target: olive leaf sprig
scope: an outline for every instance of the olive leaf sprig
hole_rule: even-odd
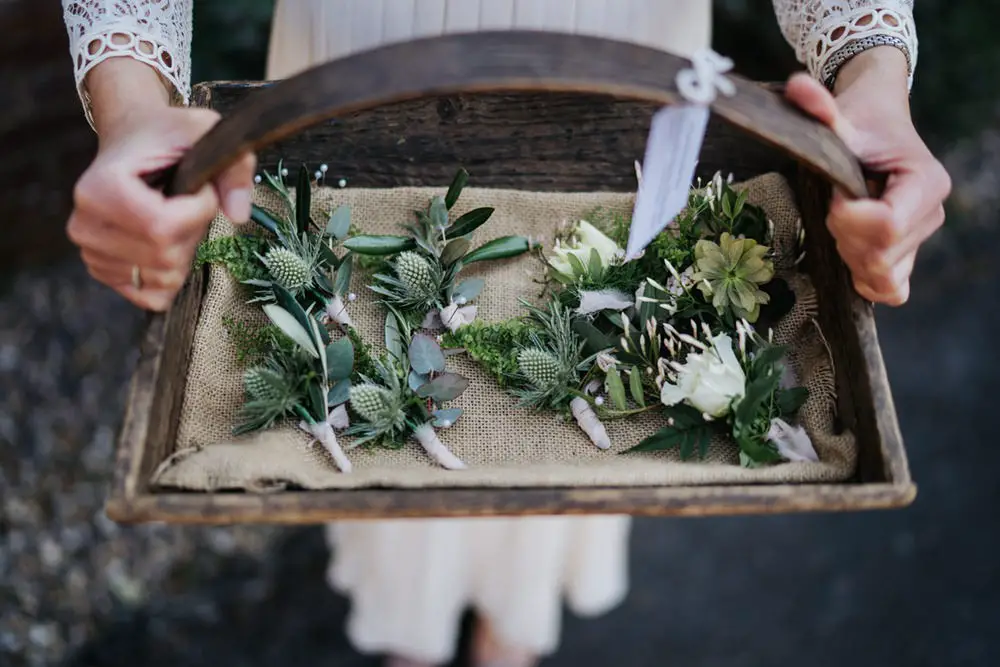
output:
[[[361,375],[360,382],[350,388],[350,407],[359,418],[345,433],[355,437],[354,446],[374,442],[391,447],[400,447],[412,436],[434,461],[446,469],[463,469],[468,467],[443,444],[435,430],[451,427],[462,414],[461,408],[443,408],[442,405],[460,396],[468,386],[468,380],[460,375],[446,370],[445,354],[435,340],[426,334],[411,335],[411,329],[395,311],[387,314],[386,337],[388,353],[374,362],[376,373],[371,376]]]
[[[345,303],[349,291],[353,262],[351,252],[339,257],[335,250],[348,236],[351,224],[351,212],[349,206],[341,205],[332,210],[324,227],[318,227],[311,217],[312,184],[308,169],[303,165],[299,168],[294,198],[282,179],[265,172],[265,177],[270,187],[278,193],[286,209],[280,213],[268,211],[254,204],[251,211],[251,219],[272,235],[267,252],[255,255],[265,270],[266,279],[249,279],[242,282],[256,288],[253,302],[274,302],[274,296],[271,287],[277,285],[288,291],[305,307],[311,307],[323,313],[328,318],[344,326],[350,325]]]
[[[352,467],[337,440],[334,429],[346,428],[348,419],[344,404],[349,400],[355,353],[354,347],[348,335],[334,341],[324,326],[320,325],[311,309],[303,309],[290,292],[278,285],[271,285],[276,302],[263,304],[262,309],[274,325],[293,342],[294,346],[272,344],[260,364],[246,370],[244,374],[245,402],[241,413],[242,421],[233,431],[238,435],[269,428],[277,421],[290,418],[299,420],[299,428],[308,433],[328,451],[341,471],[350,472]]]
[[[482,278],[472,278],[459,282],[458,277],[463,268],[477,262],[513,257],[527,252],[534,246],[528,238],[514,235],[497,238],[472,250],[471,235],[488,221],[494,212],[493,207],[479,207],[465,213],[452,221],[449,216],[468,180],[468,173],[460,168],[444,196],[433,196],[425,211],[415,211],[415,223],[403,225],[409,236],[393,235],[359,235],[348,238],[343,246],[355,254],[384,258],[369,288],[381,296],[383,303],[393,308],[414,326],[433,327],[440,323],[453,331],[476,318],[476,306],[467,305],[479,295],[485,284]]]

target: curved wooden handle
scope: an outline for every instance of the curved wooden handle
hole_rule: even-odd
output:
[[[165,179],[166,194],[191,194],[236,160],[242,152],[256,150],[330,118],[398,101],[433,95],[484,92],[564,92],[607,95],[667,105],[682,101],[675,82],[678,72],[691,66],[690,60],[660,50],[598,37],[535,31],[503,31],[446,35],[387,45],[317,66],[256,93],[197,142]],[[710,108],[719,116],[789,154],[857,198],[867,196],[866,182],[858,160],[831,130],[788,103],[783,97],[739,76],[727,75],[738,91],[732,98],[720,94]]]

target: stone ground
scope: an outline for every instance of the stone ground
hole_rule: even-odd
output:
[[[993,256],[1000,232],[945,236],[921,263],[910,304],[900,310],[880,309],[877,319],[919,495],[914,507],[898,512],[774,517],[637,521],[633,542],[633,590],[625,605],[598,622],[568,618],[563,648],[546,665],[824,666],[991,667],[1000,664],[1000,580],[997,563],[1000,450],[995,445],[992,398],[1000,392],[1000,361],[994,347],[1000,324],[1000,264]],[[139,324],[139,316],[115,295],[91,282],[75,260],[0,278],[0,657],[0,666],[141,667],[376,665],[347,646],[341,626],[348,606],[321,583],[327,554],[319,528],[224,528],[118,527],[100,511],[111,472],[114,439]]]

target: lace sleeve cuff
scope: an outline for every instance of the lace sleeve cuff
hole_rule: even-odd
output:
[[[817,80],[832,88],[840,68],[855,55],[867,49],[878,46],[890,46],[900,49],[905,56],[908,66],[908,85],[912,86],[917,57],[917,38],[913,15],[913,0],[772,0],[782,33],[795,51],[797,58]]]
[[[188,104],[190,81],[191,0],[159,0],[155,2],[137,2],[133,0],[63,0],[64,16],[67,26],[77,86],[88,122],[93,126],[90,101],[85,82],[86,75],[98,64],[114,57],[129,57],[149,65],[157,72],[170,94],[173,105],[184,105]]]
[[[912,13],[907,6],[896,9],[855,9],[841,15],[830,16],[818,23],[809,42],[809,49],[805,61],[812,75],[831,89],[840,67],[858,53],[877,46],[892,46],[901,50],[906,58],[908,69],[908,85],[912,86],[917,54],[917,42]]]

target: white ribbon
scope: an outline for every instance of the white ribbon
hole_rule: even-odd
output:
[[[732,69],[734,61],[721,55],[710,49],[703,49],[696,52],[692,57],[692,68],[684,69],[678,74],[676,82],[680,93],[687,100],[693,103],[708,104],[715,100],[718,91],[727,96],[732,96],[737,92],[734,83],[722,74]]]

